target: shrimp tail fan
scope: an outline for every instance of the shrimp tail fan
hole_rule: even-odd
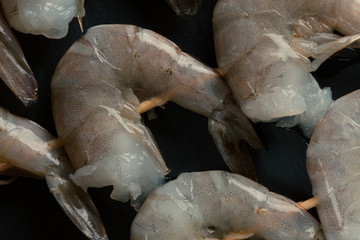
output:
[[[16,39],[9,26],[5,20],[1,12],[1,5],[0,8],[0,73],[0,77],[4,82],[17,97],[22,101],[25,106],[28,106],[32,103],[36,101],[38,96],[37,92],[38,90],[38,86],[35,78],[26,60],[23,52],[18,41]]]
[[[197,13],[201,0],[166,0],[167,2],[178,16],[184,17],[186,15],[193,15]]]
[[[257,179],[256,174],[255,167],[250,154],[249,146],[256,148],[260,148],[263,146],[256,133],[251,123],[236,104],[234,101],[229,101],[224,104],[233,105],[226,108],[226,111],[215,111],[209,119],[209,131],[221,155],[231,171],[255,180]]]
[[[65,176],[63,170],[61,176],[56,172],[49,172],[46,176],[46,180],[49,188],[52,193],[57,201],[60,205],[65,213],[71,220],[89,239],[104,240],[108,239],[106,232],[99,214],[96,208],[89,195],[81,188],[75,185],[75,184],[69,177],[68,171]],[[61,164],[67,164],[62,162]]]

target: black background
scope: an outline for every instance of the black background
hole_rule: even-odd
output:
[[[191,54],[212,67],[216,67],[212,33],[212,13],[216,0],[204,0],[197,15],[184,19],[177,17],[163,0],[85,0],[86,14],[84,24],[85,30],[94,25],[114,23],[133,24],[156,31],[174,42],[184,51]],[[26,239],[86,239],[65,215],[50,193],[44,180],[26,179],[22,178],[7,186],[0,186],[0,236],[1,240]],[[206,118],[186,110],[169,102],[164,109],[156,108],[157,119],[149,121],[144,114],[145,123],[151,130],[168,165],[172,171],[168,178],[175,178],[179,173],[187,171],[199,171],[215,169],[227,169],[216,149],[208,132]],[[306,172],[305,155],[307,140],[295,129],[278,129],[272,124],[256,124],[256,128],[266,148],[252,152],[256,164],[259,182],[273,191],[291,198],[296,201],[304,200],[311,197],[311,186]],[[39,102],[26,109],[15,97],[4,84],[0,82],[0,105],[8,109],[13,113],[33,120],[55,134],[54,125],[52,118],[50,98],[50,79],[59,60],[72,43],[82,35],[75,19],[70,25],[69,33],[64,39],[58,40],[45,39],[45,37],[16,33],[39,84]],[[349,60],[334,58],[328,59],[314,75],[322,86],[330,86],[333,91],[333,97],[337,98],[360,87],[360,58],[354,50],[354,57]],[[110,188],[91,189],[90,193],[101,214],[110,239],[129,239],[131,222],[136,213],[128,203],[122,203],[111,200],[109,196]]]

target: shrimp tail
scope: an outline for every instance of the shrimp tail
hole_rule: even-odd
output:
[[[343,49],[347,47],[359,48],[359,43],[357,42],[360,38],[360,34],[353,35],[349,36],[340,37],[324,33],[322,34],[318,34],[313,37],[311,41],[301,40],[296,40],[292,42],[296,44],[292,47],[300,52],[305,56],[314,58],[310,65],[308,70],[311,72],[316,71],[324,61],[334,54]],[[316,43],[316,47],[310,44],[307,44],[310,42]],[[302,46],[301,42],[307,43]]]
[[[227,104],[226,111],[215,111],[209,119],[209,131],[221,155],[231,171],[255,180],[256,178],[256,170],[250,154],[249,145],[254,148],[260,148],[263,146],[256,133],[251,123],[232,99],[224,104]]]
[[[19,44],[16,39],[9,26],[6,22],[0,10],[0,77],[11,90],[24,104],[26,106],[33,102],[37,100],[37,92],[38,88],[37,83],[33,74],[27,62]]]
[[[171,7],[178,16],[191,15],[193,15],[197,13],[201,0],[166,0]]]
[[[45,177],[49,188],[52,193],[59,204],[62,208],[65,213],[71,220],[89,239],[104,240],[108,239],[108,238],[99,213],[96,208],[89,195],[85,192],[79,187],[70,179],[68,174],[64,175],[65,172],[63,167],[60,171],[58,169],[48,172]]]

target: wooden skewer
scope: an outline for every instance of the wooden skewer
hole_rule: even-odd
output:
[[[232,233],[227,235],[222,239],[225,240],[237,240],[246,239],[251,237],[255,234],[251,233],[245,233],[239,232],[241,233]]]
[[[47,142],[47,146],[48,145],[50,149],[55,150],[62,148],[64,145],[63,139],[59,138],[55,139],[54,139]]]
[[[221,239],[215,238],[206,238],[203,240],[236,240],[247,239],[253,236],[254,235],[253,233],[239,232],[237,233],[232,233],[228,234],[222,238]]]
[[[308,210],[312,208],[317,206],[319,203],[319,198],[315,196],[316,197],[313,197],[305,201],[299,202],[298,203],[300,206],[306,210]]]
[[[160,96],[154,97],[150,99],[140,103],[138,108],[137,111],[140,115],[141,114],[151,109],[162,105],[166,103],[168,100],[169,99],[162,95]]]
[[[77,16],[80,28],[82,32],[84,32],[83,27],[82,18],[82,14],[84,7],[84,0],[77,0]]]

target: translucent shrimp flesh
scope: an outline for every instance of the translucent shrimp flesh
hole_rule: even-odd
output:
[[[322,233],[318,222],[309,214],[294,202],[280,195],[271,192],[263,186],[242,176],[221,171],[211,171],[207,172],[182,173],[178,178],[158,188],[151,193],[137,214],[131,226],[131,240],[153,240],[177,240],[200,239],[208,240],[223,239],[244,239],[256,236],[261,238],[278,240],[283,239],[325,239]]]
[[[335,101],[325,116],[317,125],[311,138],[307,152],[307,167],[309,175],[313,188],[313,194],[317,197],[319,202],[317,208],[318,213],[325,233],[328,239],[341,240],[347,240],[360,239],[360,183],[359,172],[360,166],[359,161],[360,147],[359,149],[360,135],[360,89]]]
[[[26,60],[23,52],[17,40],[3,16],[0,9],[0,77],[16,96],[27,106],[33,102],[37,100],[37,92],[38,88],[37,83],[33,74]]]
[[[12,28],[24,33],[29,33],[38,35],[41,34],[49,38],[62,38],[66,36],[68,31],[68,25],[75,16],[79,18],[80,27],[82,28],[81,17],[85,14],[84,5],[84,0],[0,0],[3,10],[5,16]]]
[[[244,169],[240,166],[243,162],[231,162],[237,158],[250,161],[250,156],[240,150],[245,147],[244,140],[257,147],[261,144],[249,122],[231,97],[229,90],[221,78],[212,70],[181,51],[175,44],[154,32],[130,25],[104,25],[90,28],[86,35],[77,41],[62,58],[57,67],[51,82],[53,114],[57,131],[73,164],[77,170],[73,177],[75,182],[85,188],[113,185],[112,198],[122,201],[131,199],[133,206],[138,206],[152,189],[161,183],[165,174],[169,171],[150,133],[142,123],[139,113],[139,101],[149,102],[161,105],[170,100],[174,101],[184,107],[209,117],[209,128],[222,153],[228,157],[229,164],[235,168],[240,167],[241,172],[256,173],[250,164],[244,164]]]
[[[201,0],[167,0],[168,3],[177,15],[181,16],[184,15],[192,15],[196,13],[199,7]]]
[[[45,179],[51,192],[66,214],[81,231],[90,239],[108,239],[98,212],[89,196],[80,187],[76,186],[70,178],[69,174],[73,173],[73,169],[65,153],[62,149],[51,149],[47,143],[55,139],[50,133],[35,123],[29,120],[11,114],[6,110],[0,107],[0,157],[1,171],[7,170],[9,164],[10,165],[29,172],[37,176]]]
[[[306,136],[310,137],[313,129],[326,112],[332,101],[330,88],[321,89],[310,73],[318,68],[329,56],[359,39],[360,25],[358,14],[360,7],[359,1],[353,0],[340,1],[336,0],[323,0],[319,1],[303,0],[290,1],[282,0],[219,0],[214,10],[213,21],[215,48],[219,69],[225,77],[237,101],[246,115],[254,121],[279,121],[278,126],[289,127],[299,124]],[[334,30],[349,36],[342,37],[335,34]],[[314,58],[312,62],[308,57]]]

